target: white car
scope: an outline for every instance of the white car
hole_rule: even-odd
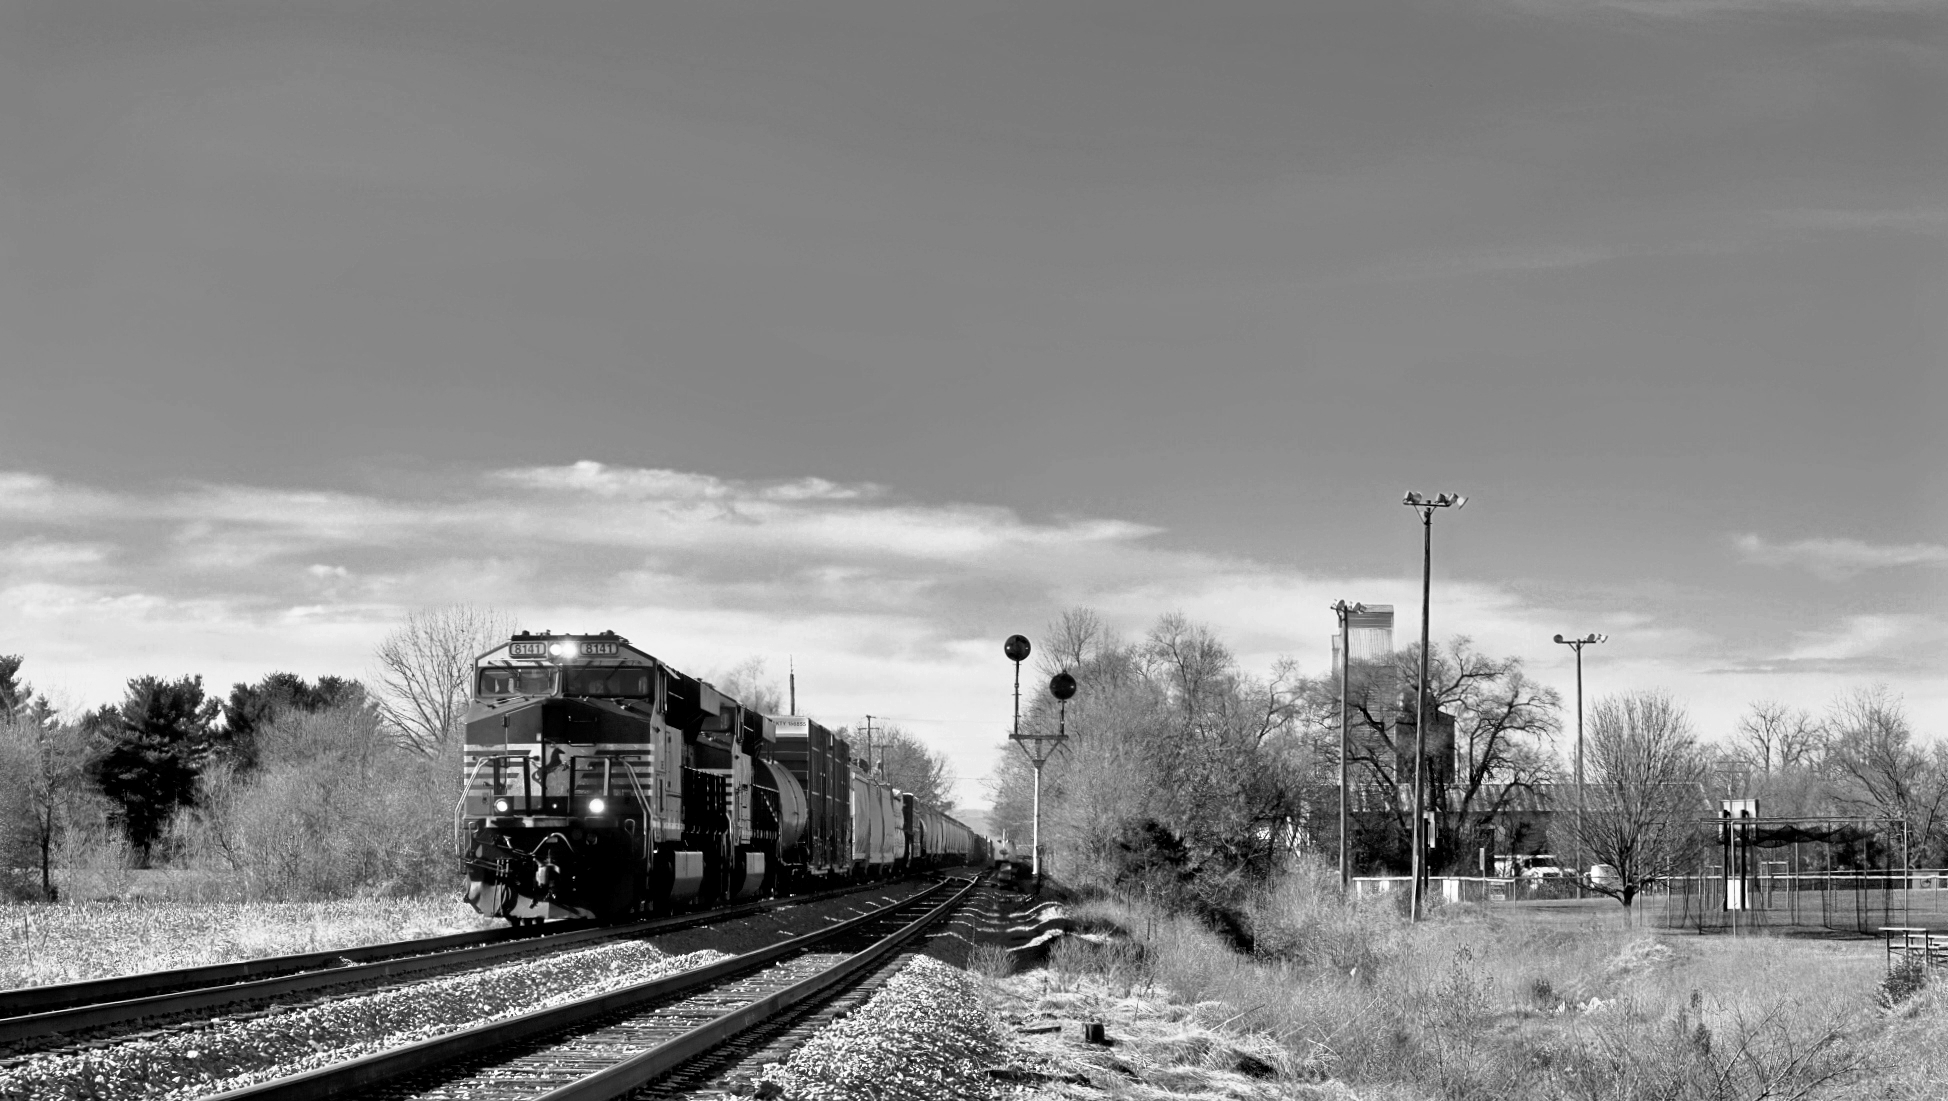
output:
[[[1617,868],[1608,864],[1596,864],[1589,867],[1588,878],[1590,883],[1594,886],[1606,888],[1617,888],[1621,882],[1621,877]]]

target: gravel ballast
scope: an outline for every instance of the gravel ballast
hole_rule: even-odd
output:
[[[53,1052],[25,1057],[0,1070],[0,1101],[38,1101],[49,1098],[157,1098],[174,1101],[236,1088],[447,1033],[463,1027],[569,1001],[711,963],[727,955],[714,950],[673,956],[640,941],[629,941],[344,997],[293,1009],[196,1023],[80,1051]]]
[[[972,1101],[996,1096],[988,1070],[1001,1046],[1001,1035],[982,999],[976,980],[960,969],[920,955],[896,975],[858,1011],[823,1030],[781,1063],[768,1067],[760,1079],[794,1101],[860,1101],[897,1098],[918,1101]]]

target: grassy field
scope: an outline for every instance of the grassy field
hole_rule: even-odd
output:
[[[1209,1035],[1196,1050],[1253,1053],[1258,1063],[1275,1063],[1284,1091],[1303,1081],[1318,1096],[1467,1099],[1508,1098],[1641,1099],[1821,1098],[1899,1101],[1948,1095],[1948,1001],[1934,989],[1889,1004],[1883,951],[1877,941],[1701,935],[1630,924],[1614,901],[1595,900],[1451,907],[1411,926],[1387,900],[1345,907],[1329,885],[1299,878],[1262,902],[1251,915],[1257,952],[1242,955],[1194,920],[1165,916],[1121,900],[1076,906],[1074,914],[1090,937],[1067,937],[1053,954],[1041,989],[1084,1001],[1134,1033],[1140,1020],[1191,1019]],[[1166,1096],[1243,1096],[1235,1071],[1212,1063],[1210,1081]],[[1020,1012],[1026,993],[1019,978],[997,979],[996,996]],[[1094,1096],[1073,1084],[1047,1091],[1046,1096]]]
[[[451,896],[437,898],[362,900],[313,903],[186,902],[144,898],[55,904],[0,904],[0,988],[38,985],[397,940],[479,928],[492,924]]]

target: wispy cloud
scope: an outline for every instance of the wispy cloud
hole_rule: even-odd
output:
[[[1528,247],[1488,248],[1442,256],[1408,258],[1379,263],[1362,268],[1351,277],[1353,282],[1395,283],[1448,278],[1478,274],[1538,272],[1595,265],[1636,253],[1617,248],[1586,244],[1559,244]]]
[[[1948,207],[1920,207],[1901,209],[1837,209],[1807,208],[1773,211],[1770,218],[1785,229],[1807,231],[1838,231],[1885,230],[1938,236],[1948,234]]]
[[[1914,566],[1936,566],[1948,564],[1948,546],[1929,543],[1892,544],[1873,544],[1850,538],[1807,539],[1789,543],[1772,543],[1753,532],[1736,537],[1736,546],[1746,561],[1767,566],[1797,566],[1828,580],[1845,580],[1869,571]]]
[[[1619,13],[1651,20],[1701,20],[1746,15],[1800,15],[1820,17],[1835,17],[1939,10],[1935,0],[1510,0],[1511,5],[1535,12],[1575,17],[1605,12]]]

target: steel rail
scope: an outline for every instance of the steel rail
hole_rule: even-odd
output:
[[[710,964],[550,1008],[539,1009],[309,1071],[213,1095],[204,1101],[323,1101],[350,1096],[427,1069],[493,1052],[627,1011],[642,1004],[688,992],[793,955],[946,889],[951,884],[943,882],[903,899],[808,934]]]
[[[762,998],[611,1067],[539,1096],[535,1101],[609,1101],[620,1098],[713,1049],[737,1035],[812,998],[828,988],[868,970],[957,907],[978,884],[978,878],[916,920],[864,950],[788,988]]]
[[[488,943],[378,959],[372,962],[303,971],[299,973],[50,1010],[0,1019],[0,1044],[198,1011],[243,1002],[252,1002],[339,985],[402,977],[421,972],[475,965],[531,953],[540,948],[572,947],[590,942],[667,932],[857,892],[865,888],[853,886],[820,894],[754,901],[736,906],[612,926],[583,927],[536,936],[524,928],[519,937],[500,936]],[[306,953],[304,957],[347,958],[347,953]],[[376,950],[401,945],[426,945],[429,941],[408,941],[370,948]],[[430,941],[472,937],[478,934],[455,934]],[[483,931],[489,934],[512,934],[514,929]],[[217,965],[200,971],[222,969],[241,965]],[[124,980],[101,980],[108,987]],[[87,984],[64,984],[71,988]]]
[[[586,928],[588,921],[553,922],[551,926],[504,927],[333,950],[298,953],[172,970],[147,972],[0,991],[0,1017],[10,1017],[278,976],[296,972],[341,967],[344,960],[359,962],[443,951],[519,939],[552,936],[571,929]]]

